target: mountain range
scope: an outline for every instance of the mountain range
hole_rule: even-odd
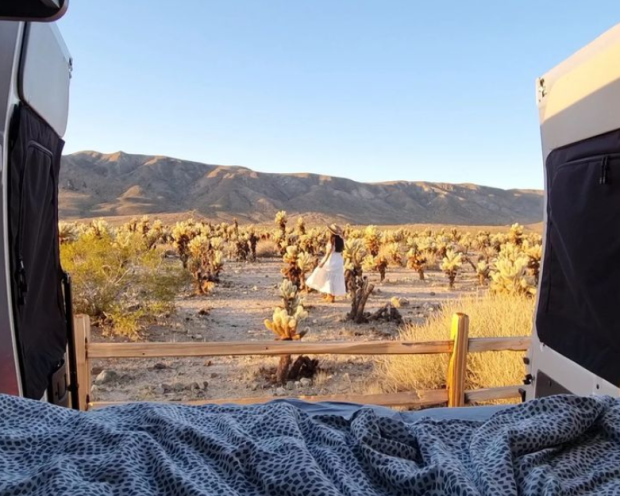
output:
[[[531,224],[542,221],[543,205],[543,192],[539,190],[501,189],[476,185],[401,181],[363,183],[348,179],[316,174],[281,174],[257,172],[244,167],[213,165],[160,156],[128,154],[121,152],[106,154],[90,151],[63,156],[60,178],[59,208],[61,219],[76,219],[154,214],[181,214],[189,212],[214,220],[229,220],[236,216],[240,221],[262,223],[272,221],[277,210],[285,210],[291,215],[302,214],[309,219],[356,224],[410,224],[505,225],[513,223]]]

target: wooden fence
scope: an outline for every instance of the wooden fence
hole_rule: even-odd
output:
[[[467,360],[468,353],[495,351],[509,351],[522,352],[527,350],[530,344],[530,337],[478,338],[469,338],[469,318],[463,314],[454,314],[450,340],[421,342],[385,341],[357,342],[326,342],[309,343],[288,341],[260,342],[225,342],[203,343],[186,342],[130,343],[93,343],[90,339],[90,322],[88,316],[80,315],[75,318],[75,337],[76,343],[80,409],[95,409],[124,402],[94,402],[90,401],[91,377],[91,359],[115,359],[265,355],[270,356],[300,354],[309,355],[389,355],[450,354],[446,389],[363,395],[299,396],[295,398],[316,402],[329,401],[350,402],[395,407],[417,407],[447,404],[451,407],[461,406],[471,403],[499,399],[519,398],[521,386],[499,387],[467,391],[465,387]],[[252,404],[270,402],[274,397],[252,397],[248,398],[198,400],[183,402],[187,404]]]

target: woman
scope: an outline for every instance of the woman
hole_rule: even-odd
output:
[[[328,228],[330,232],[330,240],[326,248],[326,253],[324,257],[317,267],[306,281],[306,285],[324,294],[324,299],[330,303],[334,303],[336,296],[344,296],[347,294],[344,274],[344,263],[343,259],[344,243],[342,228],[332,223]]]

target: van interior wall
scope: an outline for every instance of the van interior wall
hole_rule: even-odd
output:
[[[620,225],[620,130],[611,132],[559,148],[550,153],[546,162],[547,186],[547,244],[544,257],[536,324],[539,339],[546,345],[600,377],[614,384],[620,384],[620,327],[619,323],[620,293],[617,287],[620,276],[620,237],[617,230]]]
[[[58,235],[58,179],[61,155],[64,143],[48,124],[29,108],[22,104],[16,109],[10,131],[10,148],[8,176],[9,228],[9,242],[12,291],[16,336],[21,361],[23,395],[30,398],[40,399],[48,387],[51,376],[62,363],[67,343],[65,311],[62,290],[62,273],[59,256]]]

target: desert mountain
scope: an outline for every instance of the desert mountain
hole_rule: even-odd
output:
[[[469,184],[453,184],[403,181],[378,183],[362,183],[347,179],[313,174],[273,174],[256,172],[243,167],[210,165],[167,157],[128,154],[121,152],[106,154],[88,151],[64,156],[60,176],[60,214],[63,219],[195,212],[213,220],[237,218],[241,221],[270,222],[278,210],[285,210],[291,214],[302,213],[306,216],[322,220],[333,219],[352,224],[397,224],[430,223],[474,225],[504,225],[515,222],[526,224],[542,221],[543,193],[537,190],[506,190]]]

